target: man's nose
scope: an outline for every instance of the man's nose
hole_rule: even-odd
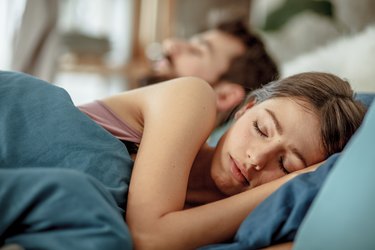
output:
[[[170,38],[165,40],[164,40],[162,45],[164,53],[168,55],[175,55],[181,53],[188,45],[188,43],[184,40],[176,38]]]

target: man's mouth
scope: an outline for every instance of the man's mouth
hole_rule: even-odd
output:
[[[170,71],[173,65],[171,58],[169,55],[165,55],[162,59],[158,60],[153,63],[153,67],[156,72],[163,72]]]

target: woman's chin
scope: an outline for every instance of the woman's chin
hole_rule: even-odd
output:
[[[228,196],[231,196],[239,193],[245,190],[243,190],[243,189],[232,180],[228,178],[218,177],[214,178],[213,177],[216,186],[220,191],[222,193]]]

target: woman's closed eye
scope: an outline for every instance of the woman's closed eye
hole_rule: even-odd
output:
[[[253,121],[253,126],[257,134],[258,134],[262,137],[267,138],[268,136],[269,135],[265,132],[263,132],[258,123],[258,121]],[[278,165],[281,170],[282,170],[285,175],[289,174],[290,172],[284,165],[284,156],[280,156],[280,158],[278,160]]]
[[[282,156],[281,155],[278,161],[279,167],[283,172],[286,176],[288,173],[289,175],[290,171],[287,171],[289,170],[285,168],[284,163],[284,157]]]
[[[259,128],[258,121],[253,121],[253,126],[255,130],[260,136],[264,137],[268,137],[268,135]]]

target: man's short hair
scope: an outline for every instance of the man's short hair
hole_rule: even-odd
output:
[[[240,40],[245,46],[245,53],[240,56],[233,58],[228,70],[218,79],[220,80],[224,80],[236,83],[242,85],[247,93],[269,82],[279,78],[279,73],[277,65],[274,60],[268,52],[262,40],[252,31],[247,27],[244,21],[240,20],[235,20],[217,24],[215,29],[233,36]]]

